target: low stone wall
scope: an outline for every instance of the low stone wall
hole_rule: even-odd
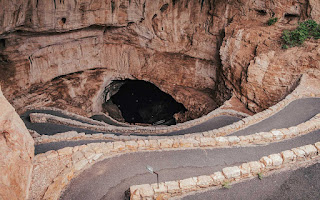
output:
[[[289,150],[283,151],[280,153],[262,157],[259,161],[254,161],[243,164],[239,166],[226,167],[219,171],[209,175],[204,175],[196,177],[193,177],[181,180],[164,182],[161,183],[138,185],[130,187],[131,200],[141,200],[164,199],[169,199],[170,197],[177,196],[193,191],[200,191],[206,188],[220,186],[225,186],[230,183],[256,176],[261,173],[265,173],[269,171],[285,167],[290,164],[296,163],[307,160],[319,158],[320,156],[320,142],[317,143],[303,146]]]
[[[123,133],[129,135],[133,133],[146,134],[158,134],[181,130],[194,126],[200,123],[199,121],[191,123],[187,123],[183,126],[163,126],[141,127],[137,126],[133,127],[120,127],[104,124],[106,125],[101,126],[89,124],[84,123],[70,119],[65,118],[43,113],[31,113],[30,118],[32,123],[49,123],[60,124],[72,127],[81,128],[95,131],[100,132],[106,132],[113,133],[111,132]],[[249,115],[231,110],[224,110],[220,109],[205,118],[202,122],[212,118],[217,117],[222,115],[237,116],[243,118]]]
[[[50,151],[43,154],[40,154],[35,157],[33,177],[33,182],[37,182],[37,180],[46,180],[47,182],[38,185],[33,183],[31,191],[39,191],[37,192],[31,192],[31,199],[58,199],[62,190],[69,182],[73,177],[96,162],[105,159],[127,153],[149,151],[177,150],[203,148],[221,148],[239,146],[247,146],[261,144],[267,144],[271,142],[275,142],[297,137],[315,130],[320,129],[320,113],[306,122],[287,129],[280,129],[267,132],[263,132],[245,136],[240,136],[218,137],[214,138],[201,135],[191,135],[175,137],[155,139],[156,138],[144,139],[140,139],[125,141],[120,141],[105,143],[94,143],[73,147],[68,147],[55,151]],[[64,163],[58,168],[56,173],[49,176],[46,172],[51,163]],[[51,170],[49,173],[53,173]]]

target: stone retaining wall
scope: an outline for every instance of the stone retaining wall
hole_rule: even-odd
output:
[[[196,177],[193,177],[181,180],[164,182],[157,184],[147,184],[132,186],[130,188],[131,200],[141,200],[164,199],[169,199],[170,197],[177,196],[193,191],[200,191],[210,187],[222,186],[244,179],[256,176],[261,173],[266,173],[266,172],[285,167],[287,165],[307,160],[318,158],[320,157],[320,142],[317,143],[303,146],[284,151],[283,152],[262,157],[259,161],[254,161],[243,164],[239,166],[226,167],[219,171],[209,175],[204,175]]]
[[[140,139],[125,141],[120,141],[105,143],[94,143],[73,147],[68,147],[55,151],[50,151],[43,154],[40,154],[35,157],[33,178],[33,182],[45,179],[49,181],[40,185],[33,184],[32,187],[39,187],[31,189],[31,191],[36,191],[40,190],[43,192],[35,193],[31,193],[31,199],[58,199],[61,192],[73,177],[96,162],[105,159],[127,153],[149,151],[177,150],[203,148],[221,148],[239,146],[247,146],[261,144],[267,144],[271,142],[280,141],[299,136],[320,128],[320,114],[318,114],[309,121],[287,129],[281,129],[268,132],[264,132],[243,136],[216,137],[216,138],[202,136],[202,134],[198,135],[190,134],[192,135],[166,138],[158,138],[150,137],[150,139]],[[43,173],[48,169],[46,169],[52,162],[64,163],[50,179],[46,173]]]

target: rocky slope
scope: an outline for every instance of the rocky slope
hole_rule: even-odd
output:
[[[51,0],[41,1],[30,0],[26,1],[1,1],[0,22],[0,81],[5,95],[18,112],[23,112],[27,106],[55,106],[88,116],[101,110],[104,88],[114,80],[137,79],[149,81],[172,96],[189,110],[182,118],[186,120],[198,117],[214,109],[230,96],[229,88],[233,91],[241,101],[253,111],[259,111],[277,102],[290,92],[299,80],[300,75],[318,67],[319,41],[309,41],[305,45],[285,51],[281,49],[281,30],[294,28],[299,20],[311,18],[319,22],[319,2],[315,0],[265,1],[256,0],[244,1],[201,0],[197,1],[183,0],[178,1],[160,0],[136,0],[106,1],[98,0],[87,2],[76,0],[71,2]],[[272,28],[265,24],[272,15],[281,19]],[[292,53],[301,55],[296,57]]]
[[[13,199],[11,200],[27,199],[30,185],[32,169],[32,160],[34,156],[34,142],[31,136],[26,128],[24,124],[13,108],[5,98],[0,90],[0,162],[0,169],[1,173],[0,180],[0,199]]]

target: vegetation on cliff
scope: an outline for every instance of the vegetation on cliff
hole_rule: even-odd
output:
[[[310,38],[319,39],[320,37],[320,24],[318,24],[313,20],[308,20],[301,23],[299,23],[299,25],[296,29],[291,31],[287,30],[283,31],[282,40],[283,38],[284,43],[283,48],[286,49],[290,47],[292,47],[302,45],[305,40]]]

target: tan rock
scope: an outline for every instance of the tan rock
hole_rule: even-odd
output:
[[[210,186],[213,185],[213,179],[209,176],[198,176],[200,177],[196,177],[198,178],[197,185],[197,186],[201,188],[205,188]]]
[[[320,142],[316,142],[318,143],[315,143],[315,147],[317,148],[318,152],[319,155],[320,153]]]
[[[116,141],[118,142],[113,142],[113,151],[119,152],[124,150],[125,148],[125,143],[121,141]]]
[[[5,199],[27,199],[29,194],[29,189],[31,181],[31,177],[34,153],[34,142],[29,132],[25,126],[21,119],[17,114],[14,109],[5,98],[2,93],[0,88],[0,157],[0,169],[1,173],[0,180],[0,198]]]
[[[313,145],[306,145],[298,148],[301,149],[306,152],[306,157],[310,157],[309,158],[316,156],[318,151],[317,152],[317,148]]]
[[[222,169],[222,171],[224,175],[227,179],[239,178],[241,176],[241,172],[239,168],[240,167],[235,166],[233,167],[227,167]]]
[[[209,137],[201,137],[200,140],[200,146],[203,147],[211,147],[215,146],[216,142],[217,141],[213,138]]]
[[[250,167],[249,163],[244,163],[239,167],[241,172],[241,177],[246,177],[250,176],[250,171],[251,173],[250,168]]]
[[[222,172],[215,172],[214,174],[210,175],[213,180],[213,184],[215,185],[219,185],[223,183],[224,182],[226,178],[223,174]]]
[[[160,183],[158,184],[152,184],[151,186],[156,194],[163,193],[167,193],[168,191],[167,187],[164,183]]]
[[[301,149],[297,148],[292,148],[294,149],[290,149],[295,153],[297,160],[305,160],[306,158],[306,152]]]
[[[135,141],[126,141],[125,144],[126,148],[131,151],[136,151],[137,150],[139,146],[137,142]]]
[[[175,181],[168,181],[170,182],[165,182],[165,185],[168,189],[168,193],[176,193],[180,191],[179,182]]]
[[[265,168],[269,168],[272,167],[273,163],[272,159],[266,156],[265,156],[261,158],[260,161],[261,162],[267,167]]]
[[[159,146],[162,148],[172,148],[173,144],[173,140],[169,139],[160,139],[159,141],[158,139]]]
[[[220,146],[228,146],[229,142],[227,138],[225,137],[216,137],[215,140],[216,140],[216,144]]]
[[[59,149],[58,152],[59,157],[60,156],[71,155],[73,152],[73,147],[66,147],[62,149]]]
[[[264,167],[265,169],[265,165],[262,163],[258,161],[253,161],[248,163],[250,167],[250,172],[254,175],[260,173],[263,169]]]
[[[283,160],[284,165],[286,163],[288,163],[294,161],[296,158],[296,156],[294,152],[290,150],[288,150],[281,152],[281,153]]]
[[[268,156],[272,161],[272,165],[275,166],[281,166],[283,162],[283,160],[280,154],[272,154]]]
[[[139,185],[140,196],[141,195],[143,197],[153,197],[154,193],[154,191],[150,184],[145,184],[143,185]]]
[[[197,182],[197,178],[195,177],[191,178],[185,179],[179,181],[180,185],[180,187],[182,190],[183,191],[189,191],[196,190]]]

